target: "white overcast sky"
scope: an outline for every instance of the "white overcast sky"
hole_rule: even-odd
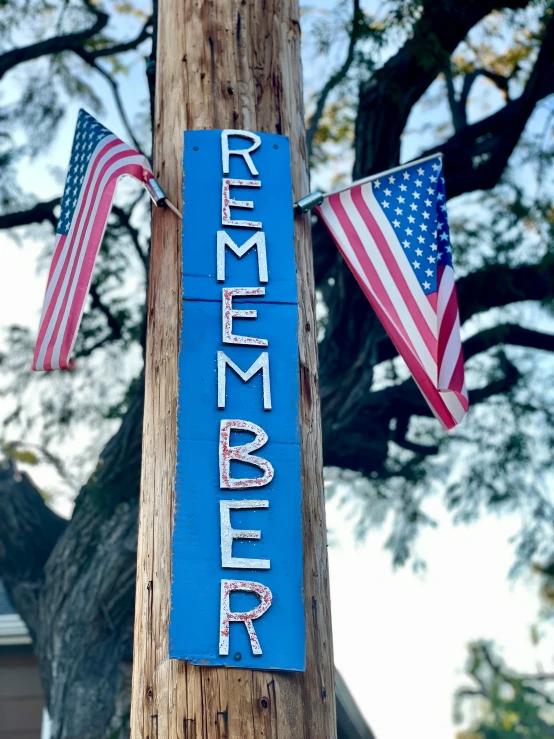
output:
[[[330,559],[335,661],[378,739],[413,737],[429,739],[453,739],[457,729],[452,722],[452,695],[464,681],[463,670],[468,643],[479,638],[494,638],[508,662],[516,668],[532,671],[539,663],[544,670],[554,670],[552,640],[542,642],[538,647],[531,646],[530,631],[539,610],[537,581],[509,583],[507,577],[514,555],[509,539],[517,529],[517,518],[486,518],[468,527],[453,527],[437,500],[430,499],[425,510],[440,521],[439,529],[425,531],[418,550],[430,566],[426,574],[415,576],[409,568],[393,573],[389,555],[382,549],[386,532],[371,532],[364,544],[355,542],[351,526],[333,504],[328,506],[328,523],[334,544],[328,549]],[[41,245],[29,242],[19,247],[0,233],[0,327],[16,322],[37,327],[47,274],[36,274],[35,260]],[[26,184],[32,183],[37,196],[49,197],[61,193],[61,187],[45,172],[48,166],[67,168],[77,104],[52,150],[23,174]],[[133,71],[125,85],[124,96],[131,109],[136,111],[138,102],[146,98],[141,74]],[[124,130],[113,112],[101,120],[125,139]],[[53,477],[46,470],[37,471],[39,484],[50,485]]]

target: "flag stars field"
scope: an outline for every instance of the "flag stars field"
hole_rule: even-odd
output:
[[[388,176],[386,188],[382,186],[382,178],[373,182],[373,192],[377,201],[384,210],[391,209],[391,201],[403,202],[410,200],[408,211],[405,215],[403,208],[394,208],[394,217],[390,222],[403,249],[409,254],[412,249],[417,259],[411,259],[410,263],[418,278],[423,291],[427,294],[437,290],[437,269],[440,264],[451,266],[450,252],[444,250],[444,246],[450,242],[445,213],[446,209],[443,178],[439,178],[436,173],[440,173],[441,165],[436,161],[429,161],[411,172],[417,172],[417,178],[409,180],[411,173],[407,171],[396,175],[394,183]],[[418,189],[425,189],[425,194],[421,201],[426,209],[419,211],[417,200],[422,196]],[[421,269],[421,259],[434,267],[432,271],[427,269],[425,273]],[[414,236],[414,227],[420,232],[416,237],[416,250],[408,238]],[[438,243],[442,247],[439,254]]]

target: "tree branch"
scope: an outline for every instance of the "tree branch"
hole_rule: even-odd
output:
[[[0,468],[0,509],[3,513],[0,517],[0,576],[13,603],[33,634],[36,630],[38,614],[38,592],[44,576],[44,566],[56,543],[66,528],[67,522],[55,514],[46,504],[40,492],[25,473],[19,473],[13,462],[9,459],[5,466]]]
[[[81,47],[72,49],[81,59],[98,72],[105,78],[111,87],[115,102],[122,121],[136,149],[141,152],[141,147],[134,134],[126,113],[119,91],[119,87],[111,75],[97,63],[97,59],[101,57],[112,56],[130,50],[135,49],[138,45],[151,36],[148,30],[153,24],[153,18],[151,15],[145,23],[137,36],[131,41],[100,49],[91,50]]]
[[[140,245],[139,232],[130,222],[130,216],[135,206],[142,198],[142,194],[133,205],[128,213],[121,207],[114,205],[112,207],[112,211],[118,218],[123,226],[128,232],[136,252],[140,259],[147,273],[149,264],[148,256],[143,250]]]
[[[447,95],[453,123],[455,131],[458,132],[467,127],[467,104],[470,92],[474,83],[479,76],[483,76],[491,80],[504,95],[506,101],[509,101],[508,86],[508,79],[501,75],[495,73],[483,68],[478,68],[471,71],[464,75],[462,90],[458,98],[455,91],[452,72],[449,66],[444,72],[447,91]]]
[[[411,377],[403,382],[390,386],[379,391],[367,392],[355,416],[350,417],[345,425],[323,423],[324,445],[324,465],[335,466],[359,471],[369,477],[376,473],[382,478],[388,475],[386,464],[388,456],[388,436],[383,431],[389,429],[394,418],[397,422],[397,429],[391,437],[396,443],[420,456],[427,456],[438,451],[433,447],[414,443],[406,439],[409,420],[412,416],[431,417],[432,413],[422,394]],[[474,406],[484,402],[493,396],[506,393],[515,387],[521,376],[516,367],[504,357],[499,376],[483,387],[469,393],[470,405]]]
[[[94,12],[96,19],[93,25],[84,31],[56,36],[34,44],[11,50],[0,55],[0,79],[10,70],[19,64],[37,59],[43,56],[68,51],[73,51],[79,48],[88,40],[104,29],[108,23],[110,17],[101,11],[88,7]]]
[[[308,157],[311,157],[313,148],[313,142],[325,105],[327,99],[332,90],[344,79],[353,61],[355,48],[359,35],[360,29],[362,24],[363,14],[360,10],[360,0],[353,0],[353,13],[349,43],[347,55],[343,64],[329,79],[319,94],[315,111],[310,121],[306,134]]]
[[[548,95],[554,93],[554,17],[551,17],[546,25],[540,51],[531,75],[521,96],[508,102],[500,111],[474,124],[463,126],[447,141],[424,152],[424,156],[441,150],[444,155],[444,170],[448,198],[479,189],[490,189],[497,184],[538,102]],[[505,89],[507,94],[507,79],[478,69],[476,73],[485,74],[499,86],[504,79]]]
[[[142,42],[151,37],[149,30],[152,25],[152,17],[149,17],[135,38],[128,41],[101,48],[86,49],[85,44],[107,26],[110,17],[89,3],[85,3],[87,7],[96,17],[95,23],[87,30],[69,34],[60,35],[23,47],[11,50],[0,55],[0,79],[10,70],[19,64],[37,59],[43,56],[69,51],[76,53],[93,67],[96,59],[120,54],[137,48]],[[103,73],[105,72],[98,68]]]
[[[47,202],[39,203],[27,210],[0,215],[0,230],[9,229],[41,222],[49,221],[55,229],[57,223],[57,219],[54,214],[54,210],[61,202],[61,198],[56,198]]]
[[[483,76],[492,81],[495,85],[503,94],[506,101],[509,101],[509,90],[508,85],[509,79],[502,75],[495,73],[484,68],[477,68],[465,76],[462,92],[460,99],[460,103],[466,107],[470,91],[474,83],[479,76]]]
[[[151,15],[146,21],[137,36],[129,41],[102,48],[98,48],[93,50],[86,50],[86,53],[89,58],[93,60],[103,57],[112,56],[136,49],[142,42],[152,37],[149,31],[153,23],[153,19]]]
[[[413,107],[440,73],[446,69],[453,51],[475,25],[493,10],[503,7],[512,8],[522,8],[528,5],[529,0],[512,0],[500,3],[496,0],[451,0],[447,4],[428,1],[423,4],[423,13],[415,25],[412,36],[398,52],[361,87],[356,127],[356,160],[354,170],[354,179],[387,169],[399,162],[401,136]]]
[[[456,95],[452,73],[450,68],[446,68],[444,73],[447,92],[447,96],[454,128],[457,131],[463,128],[467,123],[466,110],[465,106],[462,102]],[[466,75],[464,82],[468,79],[469,75]]]
[[[464,342],[464,356],[466,360],[493,347],[503,344],[516,345],[545,351],[554,352],[554,335],[540,332],[522,327],[516,324],[502,324],[480,332]]]
[[[91,282],[90,291],[92,302],[92,306],[100,311],[106,317],[108,326],[110,330],[110,339],[117,340],[121,338],[121,327],[117,320],[106,305],[102,301],[95,284]]]
[[[397,423],[395,431],[393,435],[393,440],[401,447],[421,457],[439,454],[439,447],[436,445],[425,445],[414,442],[407,439],[407,435],[409,430],[409,423],[410,417],[406,415],[397,419]]]
[[[105,78],[112,89],[112,93],[121,119],[134,146],[137,151],[141,152],[141,146],[134,134],[125,110],[119,91],[119,87],[111,75],[93,60],[89,65],[98,72]],[[80,50],[75,50],[76,54],[85,60],[85,56]]]
[[[519,371],[508,359],[504,357],[502,366],[503,374],[502,376],[492,381],[483,388],[479,388],[469,392],[469,403],[474,406],[487,400],[496,395],[501,395],[507,393],[515,387],[521,378]]]
[[[459,279],[457,283],[457,289],[460,311],[461,322],[463,323],[473,316],[489,309],[527,300],[540,301],[554,297],[554,271],[551,258],[547,257],[537,264],[514,267],[500,264],[490,265]]]

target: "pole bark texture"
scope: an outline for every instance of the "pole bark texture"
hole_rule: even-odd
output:
[[[139,535],[131,739],[333,739],[336,735],[334,680],[322,468],[321,428],[317,370],[317,333],[309,215],[295,218],[295,243],[299,304],[298,316],[303,507],[304,586],[306,638],[306,673],[267,672],[195,666],[168,658],[168,632],[171,573],[171,533],[175,495],[178,342],[181,316],[181,222],[170,210],[154,209],[149,291],[141,505]],[[159,0],[154,137],[155,174],[173,202],[182,204],[182,155],[184,129],[244,129],[290,136],[294,199],[304,196],[309,190],[302,93],[298,0]]]

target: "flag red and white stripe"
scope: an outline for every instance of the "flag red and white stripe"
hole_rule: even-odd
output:
[[[70,358],[84,309],[86,297],[90,287],[95,260],[99,250],[107,223],[118,179],[127,174],[144,183],[153,177],[149,163],[143,155],[131,148],[82,110],[79,117],[57,230],[54,253],[50,269],[32,366],[33,370],[66,369],[70,367]]]
[[[362,183],[327,197],[318,209],[340,251],[397,349],[403,358],[435,416],[450,430],[460,422],[468,409],[468,397],[465,382],[457,298],[452,265],[441,164],[439,160],[415,163],[396,173],[379,177],[374,181]]]

